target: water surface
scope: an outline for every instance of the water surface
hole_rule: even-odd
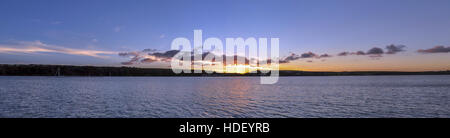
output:
[[[348,76],[292,77],[281,77],[278,83],[273,85],[259,85],[259,77],[29,77],[7,76],[0,77],[0,117],[450,117],[450,76],[443,75],[441,76]]]

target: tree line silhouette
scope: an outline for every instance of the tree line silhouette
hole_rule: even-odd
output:
[[[219,73],[207,74],[206,72],[200,73],[186,73],[176,74],[170,69],[143,68],[133,67],[109,67],[87,66],[58,65],[43,65],[31,64],[27,65],[21,64],[0,64],[0,76],[263,76],[270,75],[270,73],[265,74],[258,71],[257,73],[238,74],[226,73]],[[339,76],[372,75],[450,75],[450,71],[438,71],[416,72],[405,72],[383,71],[367,71],[345,72],[316,72],[300,71],[296,71],[280,70],[280,76]]]

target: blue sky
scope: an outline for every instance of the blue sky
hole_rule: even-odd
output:
[[[406,45],[406,51],[400,54],[392,55],[375,60],[368,58],[363,60],[354,58],[342,59],[332,59],[333,63],[360,61],[362,66],[368,62],[377,62],[383,66],[384,60],[403,62],[402,60],[414,58],[430,60],[437,65],[444,63],[439,69],[445,69],[450,66],[443,61],[449,57],[447,52],[429,55],[417,54],[417,49],[428,49],[438,45],[450,46],[450,1],[446,0],[310,0],[298,0],[294,1],[282,0],[253,1],[249,0],[209,1],[195,0],[75,0],[3,0],[0,3],[0,47],[24,46],[23,43],[39,42],[46,45],[79,50],[118,51],[118,52],[137,51],[148,48],[157,49],[162,51],[169,50],[171,41],[177,37],[186,37],[192,39],[194,29],[203,29],[203,38],[212,37],[217,37],[223,40],[228,37],[280,37],[280,56],[288,56],[291,52],[299,54],[307,52],[335,54],[340,52],[361,50],[366,51],[374,47],[382,48],[390,44]],[[48,52],[0,52],[0,63],[68,64],[85,65],[119,65],[125,59],[116,55],[108,55],[108,59],[77,54]],[[404,65],[406,70],[413,70],[419,66],[431,66],[424,64],[417,65]],[[310,64],[297,61],[289,66]],[[148,66],[159,66],[153,63]],[[326,65],[310,65],[321,67]],[[381,68],[379,70],[390,70]]]

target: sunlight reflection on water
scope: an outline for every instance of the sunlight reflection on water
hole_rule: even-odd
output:
[[[258,77],[0,77],[0,117],[450,117],[450,92],[450,76],[345,76],[343,77],[281,77],[279,82],[274,85],[260,85]]]

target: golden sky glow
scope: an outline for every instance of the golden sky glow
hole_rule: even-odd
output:
[[[280,64],[280,70],[291,70],[314,71],[437,71],[450,70],[450,61],[442,59],[450,59],[450,55],[444,53],[442,54],[427,54],[407,53],[409,54],[387,56],[376,59],[372,59],[369,57],[341,57],[331,58],[324,61],[318,60],[312,60],[312,62],[308,62],[305,60],[301,60],[286,64]]]

